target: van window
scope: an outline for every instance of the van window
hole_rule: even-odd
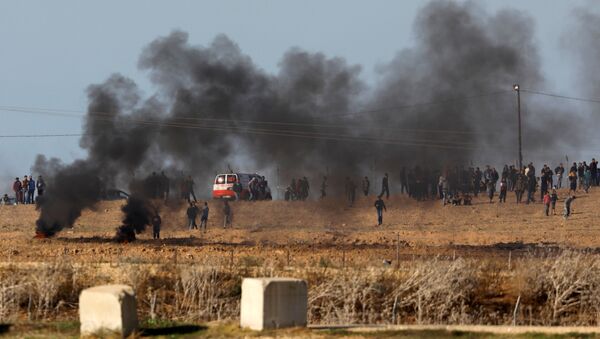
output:
[[[235,175],[227,175],[227,183],[235,183],[237,180],[237,176]]]
[[[216,179],[215,178],[215,183],[218,184],[223,184],[225,181],[225,177],[227,176],[223,175],[218,175]]]

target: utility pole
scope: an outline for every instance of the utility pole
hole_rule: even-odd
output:
[[[514,84],[513,86],[513,90],[515,90],[517,94],[517,98],[518,128],[518,161],[519,171],[521,171],[523,167],[523,162],[522,164],[523,159],[522,154],[522,134],[521,115],[520,94],[520,88],[519,84]]]

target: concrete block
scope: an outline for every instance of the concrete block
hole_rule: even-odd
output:
[[[242,289],[240,323],[241,327],[245,327],[256,330],[301,326],[306,326],[307,322],[307,304],[308,300],[307,289],[307,285],[304,280],[287,278],[244,278],[242,284]]]
[[[125,337],[134,332],[138,327],[136,300],[135,294],[132,287],[125,285],[103,285],[86,289],[82,291],[79,297],[79,303],[80,327],[81,335],[88,335],[103,331],[119,332]]]

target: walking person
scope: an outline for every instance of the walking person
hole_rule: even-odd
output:
[[[526,180],[527,180],[526,176],[524,175],[522,171],[521,170],[517,176],[517,177],[515,185],[515,189],[516,201],[518,205],[522,202],[522,198],[527,186]]]
[[[189,206],[186,212],[188,219],[188,229],[190,230],[194,229],[198,229],[196,222],[196,218],[199,211],[197,206],[192,202],[190,202]]]
[[[224,217],[223,228],[225,228],[228,226],[232,227],[232,214],[233,216],[232,210],[228,201],[226,200],[224,200],[223,213]]]
[[[202,209],[201,220],[200,229],[204,232],[206,232],[207,224],[209,213],[209,208],[207,202],[204,202],[204,205]]]
[[[571,206],[572,202],[577,198],[573,195],[571,195],[565,200],[564,205],[564,211],[563,216],[566,221],[570,216],[571,214]]]
[[[388,173],[385,173],[383,178],[382,181],[382,190],[380,196],[383,196],[384,192],[386,195],[386,199],[389,199],[389,194],[390,196],[389,189],[389,180]]]
[[[543,198],[544,209],[546,217],[547,216],[549,216],[550,207],[551,205],[552,199],[549,193],[550,192],[546,192]]]
[[[152,218],[151,220],[153,232],[153,239],[160,239],[160,233],[162,220],[158,212],[156,212]]]
[[[381,195],[379,195],[377,200],[376,200],[374,205],[377,211],[378,219],[378,226],[382,225],[383,219],[383,213],[384,209],[387,213],[387,210],[384,202]]]

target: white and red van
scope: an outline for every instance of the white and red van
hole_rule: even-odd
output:
[[[213,199],[235,199],[235,195],[233,187],[238,181],[241,185],[242,191],[241,190],[240,199],[248,199],[249,195],[249,191],[248,184],[253,177],[258,177],[258,174],[232,173],[228,173],[224,174],[218,174],[215,179],[213,186],[213,191],[212,195]]]

